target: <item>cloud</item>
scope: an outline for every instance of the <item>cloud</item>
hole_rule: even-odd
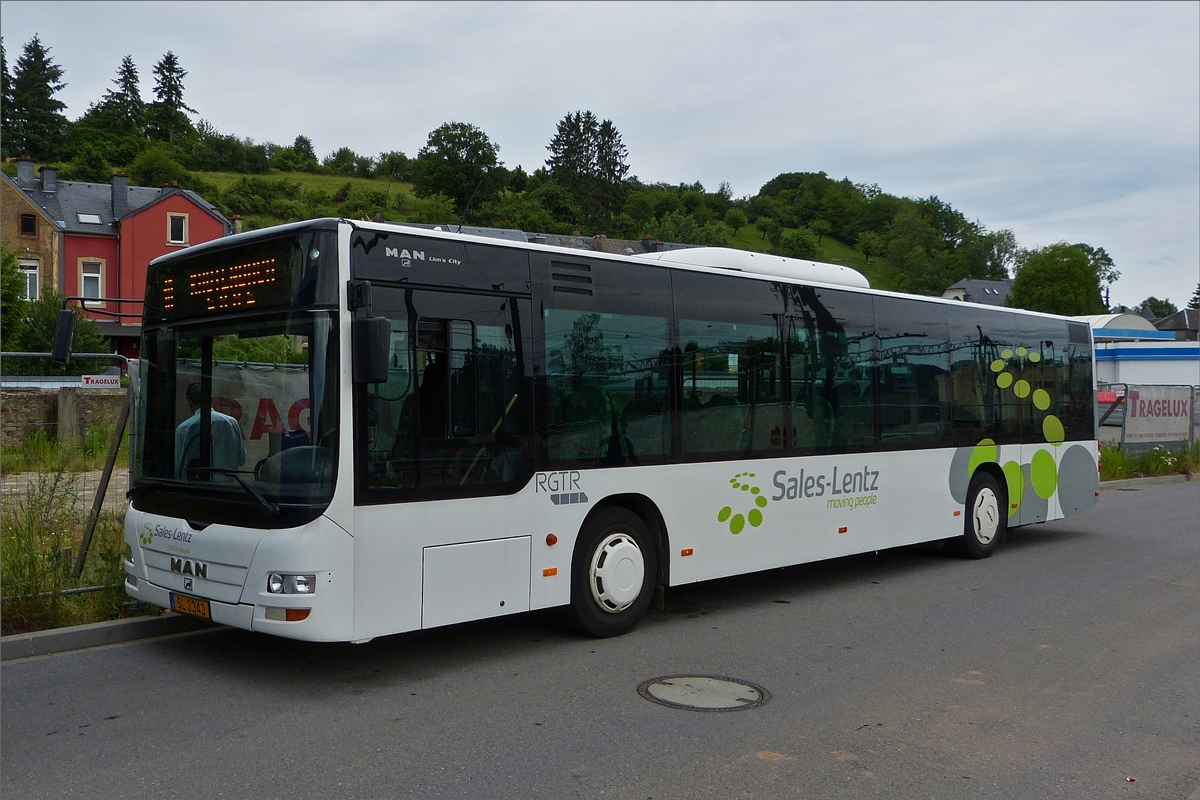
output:
[[[415,155],[430,131],[449,119],[477,124],[498,143],[503,161],[531,170],[543,164],[556,122],[572,110],[588,109],[615,122],[629,148],[632,172],[646,181],[731,183],[736,195],[751,194],[781,171],[822,171],[909,196],[936,195],[991,228],[1012,227],[1023,244],[1084,240],[1108,248],[1124,274],[1120,288],[1186,299],[1200,274],[1200,147],[1200,6],[1193,4],[1026,4],[354,3],[4,3],[2,25],[10,66],[33,31],[39,32],[71,84],[61,96],[75,117],[103,93],[125,52],[134,55],[149,97],[154,62],[171,48],[188,71],[186,100],[221,131],[284,144],[307,134],[322,155],[344,145],[368,154],[397,149]]]

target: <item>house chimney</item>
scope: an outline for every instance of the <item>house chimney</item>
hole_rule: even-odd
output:
[[[29,186],[33,184],[35,179],[34,172],[34,161],[27,158],[20,158],[17,162],[17,184],[23,186]]]
[[[50,166],[43,166],[38,170],[42,183],[42,191],[48,193],[56,192],[57,186],[57,181],[56,177],[57,171],[56,167]]]
[[[233,231],[236,235],[243,232],[243,222],[242,218],[240,214],[235,214],[233,218]]]
[[[111,181],[112,208],[114,220],[119,220],[128,214],[129,209],[128,204],[128,180],[127,176],[120,174],[113,174]]]

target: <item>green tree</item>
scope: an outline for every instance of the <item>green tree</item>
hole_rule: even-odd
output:
[[[832,231],[832,226],[826,219],[814,219],[807,227],[812,234],[816,235],[818,244],[822,241],[824,236],[831,235]]]
[[[1159,299],[1153,296],[1148,297],[1140,304],[1136,308],[1139,314],[1145,315],[1148,313],[1153,319],[1161,319],[1175,313],[1179,310],[1176,305],[1167,299]]]
[[[329,174],[340,176],[369,178],[373,176],[375,165],[374,159],[366,156],[361,156],[348,147],[341,147],[332,153],[323,160],[322,165]]]
[[[724,219],[725,224],[731,228],[735,237],[738,230],[748,224],[748,219],[746,213],[742,210],[738,208],[730,208],[726,213]]]
[[[38,300],[27,302],[25,322],[14,337],[16,351],[31,352],[47,352],[51,350],[58,311],[63,307],[63,296],[48,290]],[[73,352],[86,353],[97,353],[110,352],[108,345],[94,321],[80,317],[76,326],[73,347]],[[45,358],[11,358],[5,360],[5,374],[24,375],[43,375],[60,374],[61,370]],[[66,374],[78,375],[98,371],[98,362],[90,360],[72,360]]]
[[[12,107],[12,81],[8,69],[6,51],[3,44],[3,38],[0,36],[0,129],[5,133],[0,138],[0,154],[4,157],[11,155],[8,144],[8,133],[10,129],[10,115]]]
[[[487,201],[481,210],[485,218],[493,225],[500,227],[514,228],[528,232],[555,233],[569,233],[571,229],[570,225],[557,222],[550,212],[539,203],[537,197],[529,192],[523,193],[503,192],[496,199]]]
[[[298,135],[292,146],[276,148],[271,155],[271,165],[278,170],[285,172],[298,172],[319,173],[322,169],[316,157],[311,140],[303,135]]]
[[[75,156],[69,164],[69,174],[71,180],[100,183],[106,183],[111,180],[113,172],[111,166],[97,147],[89,142],[85,142],[76,152]]]
[[[816,258],[818,253],[818,239],[810,229],[806,228],[790,229],[783,232],[780,249],[788,257],[812,260]]]
[[[407,182],[411,180],[412,175],[410,159],[401,151],[389,151],[380,154],[375,160],[374,173],[375,177],[388,178],[394,180]]]
[[[50,52],[36,34],[25,46],[22,54],[15,66],[11,88],[11,109],[5,121],[6,150],[15,155],[28,155],[38,160],[53,161],[60,155],[64,131],[68,123],[62,112],[66,105],[54,96],[68,85],[62,82],[63,68],[51,61]]]
[[[1085,251],[1078,246],[1061,242],[1032,252],[1016,276],[1007,303],[1012,307],[1071,316],[1105,313],[1105,307],[1101,300],[1099,275]]]
[[[167,142],[177,142],[194,130],[186,112],[198,113],[183,101],[184,90],[183,79],[189,74],[182,67],[173,52],[168,51],[153,68],[156,81],[154,90],[157,100],[149,107],[149,113],[153,138]]]
[[[605,231],[613,213],[619,211],[625,192],[622,183],[630,169],[627,161],[628,153],[620,134],[611,120],[599,121],[591,111],[578,111],[567,115],[558,123],[555,135],[547,147],[551,154],[545,165],[552,179],[568,188],[589,217],[597,230]]]
[[[24,322],[26,302],[23,298],[25,281],[17,266],[17,252],[4,245],[0,250],[0,345],[4,350],[14,349],[11,344],[18,339]]]
[[[879,234],[873,231],[864,231],[858,234],[855,247],[864,257],[865,263],[871,263],[872,259],[877,258],[885,252],[885,247],[883,239]]]
[[[773,247],[779,247],[782,242],[782,226],[778,219],[774,217],[762,216],[754,224],[762,233],[762,238],[770,242]]]
[[[1198,283],[1197,288],[1192,297],[1188,303],[1188,308],[1200,309],[1200,283]]]
[[[113,83],[117,89],[108,89],[100,102],[100,106],[111,125],[113,133],[141,135],[144,133],[146,108],[140,92],[138,69],[129,54],[123,58]]]
[[[413,185],[418,197],[429,198],[440,193],[452,198],[460,216],[465,214],[468,202],[475,195],[472,208],[478,208],[495,195],[499,187],[498,160],[498,148],[479,127],[466,123],[449,122],[430,132],[426,145],[419,151],[413,165]]]
[[[130,179],[136,185],[157,187],[170,185],[176,183],[183,185],[188,183],[191,175],[183,166],[173,159],[168,151],[161,146],[153,146],[139,154],[130,166]]]

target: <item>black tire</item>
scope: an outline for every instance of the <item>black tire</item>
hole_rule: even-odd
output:
[[[992,475],[984,471],[979,471],[974,475],[968,488],[965,512],[964,531],[957,548],[960,554],[967,558],[982,559],[990,556],[1006,533],[1008,513],[1006,493]]]
[[[571,578],[571,603],[568,609],[569,623],[580,632],[600,639],[628,633],[646,613],[653,597],[657,573],[657,553],[655,544],[643,520],[631,511],[616,507],[606,507],[592,516],[581,531],[574,550]]]

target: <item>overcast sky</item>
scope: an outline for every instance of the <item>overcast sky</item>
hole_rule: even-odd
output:
[[[1081,241],[1108,249],[1122,275],[1111,301],[1134,305],[1150,294],[1185,305],[1200,280],[1200,3],[803,4],[135,3],[2,2],[0,24],[10,68],[35,32],[65,70],[67,115],[74,120],[108,88],[123,55],[131,53],[142,74],[143,96],[152,100],[154,62],[171,49],[187,71],[185,101],[222,132],[286,145],[304,133],[322,156],[344,145],[369,156],[391,149],[415,155],[433,129],[447,121],[469,122],[487,131],[507,166],[539,167],[558,119],[583,108],[614,122],[628,147],[631,173],[648,182],[731,183],[735,196],[750,195],[782,171],[821,171],[908,197],[937,196],[990,229],[1011,228],[1023,247]]]

